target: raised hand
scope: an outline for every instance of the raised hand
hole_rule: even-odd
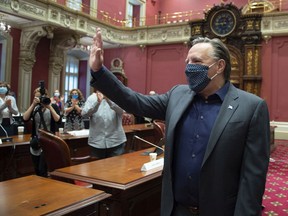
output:
[[[102,38],[101,29],[99,28],[97,28],[95,36],[93,37],[93,41],[92,48],[90,54],[89,61],[89,65],[92,71],[96,72],[97,71],[102,67],[103,61],[103,42]]]

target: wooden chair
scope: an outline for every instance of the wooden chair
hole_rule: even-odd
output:
[[[38,137],[39,143],[42,148],[44,157],[47,165],[48,171],[50,173],[54,171],[56,169],[67,167],[72,165],[91,161],[92,159],[90,156],[71,158],[69,148],[67,144],[64,140],[57,136],[41,129],[39,129],[38,133]],[[75,181],[73,182],[75,184],[86,187],[91,187],[92,185],[85,182]]]
[[[155,133],[154,137],[155,135],[155,143],[158,143],[160,140],[165,138],[165,121],[159,120],[153,120],[153,124]]]

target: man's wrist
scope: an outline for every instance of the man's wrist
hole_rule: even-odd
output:
[[[100,77],[101,77],[105,70],[105,66],[103,66],[97,71],[95,71],[91,69],[90,70],[91,75],[94,80],[96,80]]]
[[[91,72],[96,72],[100,71],[103,66],[103,65],[100,67],[95,69],[91,67],[90,68]]]

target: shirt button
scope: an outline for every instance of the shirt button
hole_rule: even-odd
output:
[[[188,176],[189,180],[191,180],[193,178],[190,176]]]
[[[196,135],[197,140],[199,137],[199,135]]]
[[[192,154],[192,158],[195,158],[197,156],[194,154]]]
[[[200,119],[204,119],[204,117],[202,116],[200,116]]]

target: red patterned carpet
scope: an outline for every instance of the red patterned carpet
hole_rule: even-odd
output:
[[[263,204],[265,207],[263,211],[262,216],[284,216],[288,215],[288,140],[275,140],[276,148],[272,153],[270,159],[270,163],[267,177],[265,193],[263,199]]]

